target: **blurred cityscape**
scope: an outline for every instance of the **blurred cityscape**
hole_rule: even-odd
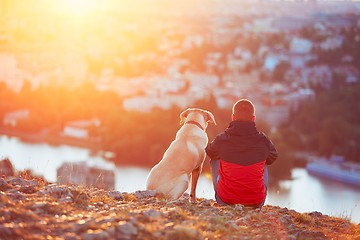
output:
[[[229,125],[232,104],[240,98],[248,98],[256,104],[256,127],[267,134],[279,150],[279,160],[269,168],[270,182],[268,204],[281,206],[303,212],[314,211],[348,218],[359,223],[360,145],[360,1],[280,0],[180,0],[0,0],[0,176],[14,176],[18,170],[43,177],[48,181],[69,182],[130,192],[143,189],[149,169],[159,161],[179,128],[179,114],[187,107],[200,107],[211,111],[215,116],[218,125],[209,125],[206,131],[210,141]],[[200,197],[212,198],[214,194],[209,172],[209,164],[206,160],[199,184]],[[327,177],[332,180],[318,178],[312,175]]]
[[[313,87],[330,87],[335,75],[341,75],[347,83],[358,82],[360,69],[356,65],[356,53],[348,46],[349,37],[355,37],[358,44],[360,35],[350,35],[352,30],[359,27],[360,4],[343,2],[329,3],[310,1],[302,1],[275,3],[264,1],[257,5],[244,1],[186,1],[182,3],[170,3],[166,1],[155,1],[163,7],[151,6],[142,0],[128,5],[122,2],[106,1],[102,9],[93,9],[90,16],[65,16],[59,9],[46,7],[45,1],[36,0],[24,2],[2,0],[1,27],[0,79],[18,92],[26,80],[35,88],[52,84],[64,84],[70,87],[91,80],[99,90],[111,89],[124,98],[123,107],[129,110],[150,111],[155,107],[167,109],[174,105],[184,108],[191,105],[197,100],[214,95],[218,106],[222,108],[229,108],[237,98],[249,97],[255,101],[259,114],[273,126],[288,120],[290,110],[297,107],[301,101],[314,97]],[[138,6],[143,6],[139,11],[130,11]],[[327,63],[338,62],[334,67]],[[337,59],[330,60],[331,54]]]
[[[149,2],[145,0],[125,1],[36,0],[20,1],[0,0],[0,81],[4,83],[0,91],[10,91],[23,96],[24,102],[15,104],[10,97],[2,97],[1,108],[2,127],[16,129],[18,122],[30,118],[34,109],[24,103],[36,95],[24,96],[26,92],[38,93],[50,89],[83,89],[87,86],[99,96],[103,93],[114,92],[119,100],[114,109],[75,117],[59,116],[55,120],[62,118],[58,130],[64,136],[77,139],[93,137],[95,144],[99,139],[96,130],[106,125],[101,115],[110,111],[151,113],[160,110],[183,109],[195,105],[200,101],[213,101],[213,108],[228,110],[238,98],[248,98],[255,102],[258,120],[263,121],[273,133],[281,125],[288,123],[291,117],[304,103],[316,98],[317,93],[344,86],[358,86],[360,63],[360,3],[353,1],[269,1],[211,0],[175,1],[157,0]],[[103,135],[101,141],[113,144],[107,149],[117,151],[118,157],[124,152],[120,147],[130,149],[122,142],[115,146],[114,139]],[[159,158],[164,143],[160,143],[149,151]],[[80,99],[74,112],[78,112],[89,103]],[[60,113],[65,106],[59,103],[52,105]],[[141,142],[138,135],[127,141]],[[58,96],[58,101],[66,100],[66,96]],[[127,135],[127,129],[117,135]],[[33,124],[34,129],[45,129]],[[42,107],[46,109],[45,99]],[[177,119],[178,110],[173,119]],[[111,128],[107,132],[117,131]]]

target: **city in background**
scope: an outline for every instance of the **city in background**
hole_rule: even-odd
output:
[[[272,179],[291,179],[293,167],[305,167],[308,161],[316,159],[339,162],[359,162],[360,122],[359,90],[360,48],[360,3],[353,1],[267,1],[214,0],[172,1],[160,0],[150,1],[42,0],[14,1],[0,0],[0,134],[19,137],[24,141],[74,145],[91,149],[92,154],[98,154],[119,166],[151,167],[159,161],[179,127],[179,113],[187,107],[201,107],[213,112],[219,125],[209,127],[207,131],[210,140],[229,124],[232,104],[240,98],[248,98],[255,103],[258,128],[269,136],[278,148],[280,155],[278,162],[269,168]],[[203,172],[208,172],[208,163]]]

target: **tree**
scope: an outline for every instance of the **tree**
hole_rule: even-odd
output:
[[[344,86],[340,88],[334,88],[330,90],[318,92],[314,101],[310,101],[302,105],[302,106],[292,119],[290,124],[281,127],[280,131],[291,136],[295,136],[296,141],[290,140],[286,143],[295,149],[300,149],[313,152],[323,156],[329,156],[333,154],[342,155],[348,160],[360,162],[358,155],[360,152],[356,146],[360,139],[360,107],[358,103],[360,100],[360,96],[358,93],[360,90],[360,83]]]

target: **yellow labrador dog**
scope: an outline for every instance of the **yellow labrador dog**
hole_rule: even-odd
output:
[[[206,157],[205,148],[208,142],[208,138],[205,131],[209,122],[216,124],[214,116],[211,112],[197,108],[189,108],[180,114],[180,125],[183,125],[176,134],[176,137],[165,152],[160,162],[152,168],[147,178],[146,187],[149,190],[155,190],[163,193],[171,199],[179,199],[187,189],[191,178],[190,201],[194,202],[196,198],[196,190],[197,182],[201,172],[203,163]]]

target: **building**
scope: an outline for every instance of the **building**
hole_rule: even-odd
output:
[[[295,37],[291,40],[290,45],[290,51],[291,53],[300,54],[309,54],[311,51],[313,46],[313,42],[307,39],[299,38]]]
[[[19,110],[11,112],[5,114],[3,120],[3,125],[6,126],[16,127],[19,121],[29,118],[30,112],[30,110],[28,109],[22,109],[20,110]]]
[[[99,119],[87,119],[89,120],[85,120],[73,121],[69,122],[64,126],[63,133],[64,136],[82,139],[87,139],[91,137],[90,135],[90,131],[92,128],[96,128],[100,127],[101,123]]]

